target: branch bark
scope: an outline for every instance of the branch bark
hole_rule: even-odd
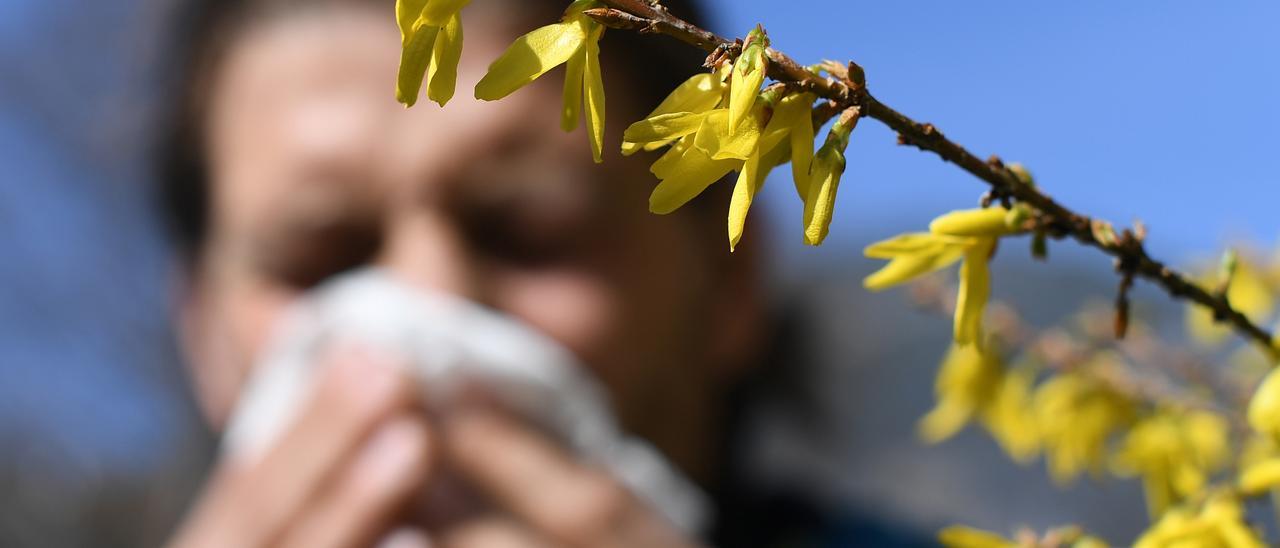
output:
[[[1273,334],[1232,307],[1223,292],[1210,292],[1147,253],[1140,238],[1127,229],[1121,238],[1100,238],[1096,229],[1100,224],[1110,228],[1110,223],[1073,211],[1032,185],[1025,184],[995,156],[985,161],[948,138],[932,124],[917,122],[874,98],[862,83],[860,67],[850,62],[849,68],[858,76],[824,77],[810,71],[782,52],[769,47],[767,52],[770,62],[768,76],[778,81],[790,83],[835,103],[841,109],[857,105],[865,116],[878,120],[898,133],[900,143],[931,152],[982,180],[990,186],[993,196],[1011,199],[1030,205],[1037,210],[1041,228],[1058,239],[1069,237],[1114,257],[1121,274],[1130,273],[1155,283],[1176,299],[1184,299],[1209,308],[1216,319],[1227,324],[1243,337],[1257,344],[1274,361],[1280,361],[1280,351],[1273,342]],[[587,10],[587,14],[607,26],[647,33],[664,34],[711,53],[722,52],[735,56],[741,47],[740,41],[730,40],[691,24],[671,14],[661,5],[645,0],[599,0],[609,8]]]

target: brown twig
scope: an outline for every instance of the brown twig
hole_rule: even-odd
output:
[[[1275,361],[1280,361],[1280,351],[1273,343],[1272,334],[1232,307],[1224,296],[1211,293],[1178,272],[1148,255],[1141,241],[1122,242],[1098,238],[1093,228],[1100,221],[1065,207],[1032,185],[1022,183],[1014,172],[997,159],[984,161],[947,137],[932,124],[917,122],[880,102],[869,93],[861,80],[862,70],[855,63],[840,77],[823,77],[807,69],[782,52],[770,48],[767,53],[770,62],[768,76],[778,81],[790,83],[844,107],[859,106],[863,115],[880,121],[899,134],[900,143],[931,152],[956,165],[990,185],[994,196],[1009,198],[1033,207],[1046,234],[1059,239],[1070,237],[1087,246],[1095,247],[1114,257],[1138,276],[1157,284],[1173,297],[1188,300],[1211,309],[1215,318],[1230,325],[1240,335],[1256,343]],[[735,56],[740,43],[709,32],[672,15],[661,5],[645,0],[599,0],[609,8],[587,10],[587,14],[608,26],[646,33],[664,34],[709,52],[725,52]]]

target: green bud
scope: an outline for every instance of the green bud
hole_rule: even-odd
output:
[[[1033,236],[1031,246],[1031,252],[1033,257],[1038,260],[1046,260],[1048,256],[1047,235],[1042,231],[1037,231]]]
[[[1007,166],[1007,168],[1017,179],[1021,183],[1033,187],[1035,187],[1034,179],[1030,172],[1021,163],[1012,163]]]
[[[1219,267],[1219,279],[1225,284],[1229,283],[1234,277],[1238,267],[1238,254],[1235,249],[1227,249],[1220,258]]]

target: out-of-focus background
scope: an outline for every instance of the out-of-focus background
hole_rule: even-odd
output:
[[[212,446],[187,391],[167,313],[175,280],[159,224],[148,204],[148,127],[156,104],[165,24],[178,0],[8,0],[0,3],[0,247],[6,255],[0,262],[0,546],[132,546],[158,543],[183,510]],[[1250,240],[1267,249],[1274,245],[1278,189],[1274,128],[1280,126],[1279,32],[1280,4],[1258,0],[1226,4],[1088,1],[1067,3],[708,0],[714,31],[738,36],[757,21],[764,22],[776,46],[807,63],[826,57],[853,58],[866,68],[873,93],[904,113],[932,123],[976,152],[1027,164],[1050,193],[1075,208],[1123,223],[1139,217],[1151,227],[1150,251],[1181,265],[1212,254],[1226,241]],[[1130,539],[1146,523],[1136,483],[1086,481],[1062,493],[1052,488],[1040,463],[1023,469],[1011,464],[985,435],[970,432],[938,447],[925,447],[913,437],[914,420],[930,407],[933,369],[946,344],[949,323],[911,309],[900,292],[869,296],[858,282],[874,266],[859,255],[865,243],[923,225],[941,211],[974,205],[983,187],[964,173],[916,150],[895,146],[892,132],[868,121],[854,135],[831,238],[817,250],[800,246],[799,206],[787,181],[774,181],[760,201],[769,217],[768,235],[778,254],[777,284],[827,341],[795,387],[809,404],[775,413],[777,440],[767,458],[803,464],[807,479],[853,508],[926,531],[960,521],[1003,530],[1016,523],[1041,526],[1077,520],[1111,539]],[[1015,301],[1032,320],[1045,325],[1071,314],[1086,295],[1108,295],[1114,284],[1107,259],[1061,245],[1046,268],[1007,252],[996,263],[997,297]],[[1145,288],[1135,296],[1150,313],[1177,313],[1160,294]]]

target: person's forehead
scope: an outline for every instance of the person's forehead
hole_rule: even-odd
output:
[[[558,129],[559,88],[547,79],[493,104],[472,99],[470,89],[485,71],[487,60],[497,57],[509,37],[496,35],[477,23],[469,25],[456,95],[444,109],[422,97],[417,107],[407,110],[394,101],[394,86],[400,45],[398,31],[386,14],[363,8],[348,8],[294,17],[256,27],[239,40],[226,59],[215,96],[210,123],[213,164],[236,172],[223,174],[235,184],[246,179],[263,179],[247,184],[282,192],[285,185],[306,185],[318,177],[341,176],[395,182],[392,187],[440,179],[443,172],[455,171],[508,140],[556,150],[562,155],[587,151],[581,135],[566,135]],[[246,188],[243,193],[266,193],[272,190]]]

